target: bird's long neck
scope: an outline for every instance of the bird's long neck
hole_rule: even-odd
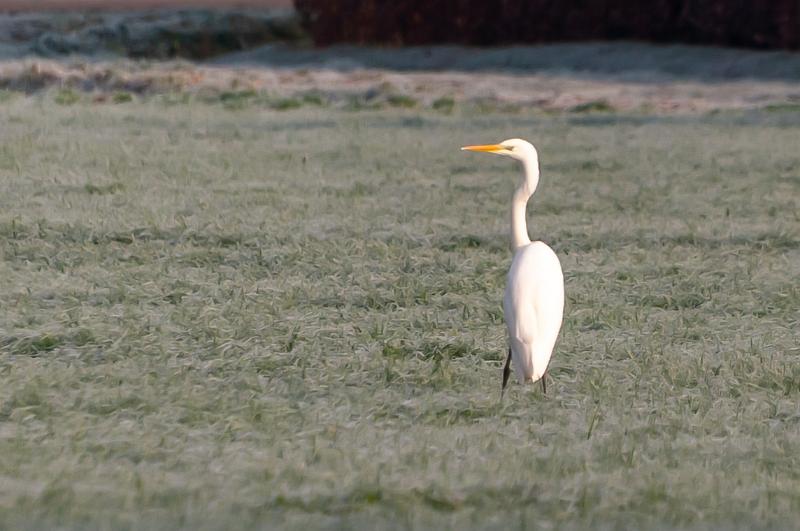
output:
[[[524,172],[524,176],[521,182],[515,191],[512,199],[511,214],[511,238],[512,252],[520,248],[531,243],[527,230],[526,211],[527,202],[535,191],[539,180],[539,172],[538,161],[535,157],[531,159],[526,159],[522,161]]]

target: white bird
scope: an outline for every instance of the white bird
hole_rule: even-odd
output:
[[[511,207],[511,245],[513,253],[513,260],[508,274],[503,306],[509,337],[509,350],[503,373],[501,393],[505,390],[510,372],[509,364],[512,359],[515,372],[520,383],[541,381],[544,394],[546,391],[546,371],[562,324],[564,301],[564,282],[560,262],[554,251],[542,241],[531,242],[527,231],[526,214],[527,202],[536,190],[540,175],[537,151],[533,145],[522,139],[509,139],[498,144],[466,146],[460,149],[509,156],[521,162],[524,170],[524,176],[514,192]]]

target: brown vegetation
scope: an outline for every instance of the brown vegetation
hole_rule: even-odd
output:
[[[343,42],[407,45],[441,43],[456,43],[478,45],[564,41],[630,39],[662,42],[673,41],[764,48],[782,48],[797,49],[800,45],[800,0],[773,0],[769,2],[733,0],[659,0],[652,2],[633,0],[599,0],[577,3],[552,0],[504,0],[493,2],[469,0],[295,0],[295,6],[302,14],[317,43],[321,45]]]
[[[30,0],[0,0],[0,11],[31,11],[64,10],[99,9],[108,10],[133,10],[163,8],[201,7],[263,7],[267,8],[284,7],[291,7],[291,0],[174,0],[37,0],[34,5]]]

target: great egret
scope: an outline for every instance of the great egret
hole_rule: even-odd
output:
[[[466,146],[460,149],[509,156],[521,162],[524,170],[524,176],[513,195],[511,207],[511,241],[513,260],[508,274],[503,306],[510,344],[503,374],[501,395],[505,390],[510,372],[509,364],[512,360],[519,383],[540,381],[546,394],[546,371],[562,322],[564,302],[564,284],[560,261],[552,249],[541,241],[531,242],[527,231],[526,214],[527,202],[536,190],[540,175],[537,150],[529,142],[519,139],[509,139],[498,144]]]

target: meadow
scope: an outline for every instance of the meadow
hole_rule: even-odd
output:
[[[0,107],[0,528],[29,529],[528,529],[759,529],[796,527],[800,507],[800,114],[795,107],[668,116],[590,108],[562,113],[467,107],[336,109],[306,103],[285,109],[246,103],[232,107],[188,98],[121,99],[100,103],[45,94],[3,97]],[[508,264],[508,207],[520,170],[510,159],[459,152],[459,146],[520,136],[539,148],[543,180],[528,210],[530,236],[548,242],[560,257],[566,278],[566,316],[550,369],[548,392],[514,383],[500,402],[500,376],[506,348],[501,302]]]

